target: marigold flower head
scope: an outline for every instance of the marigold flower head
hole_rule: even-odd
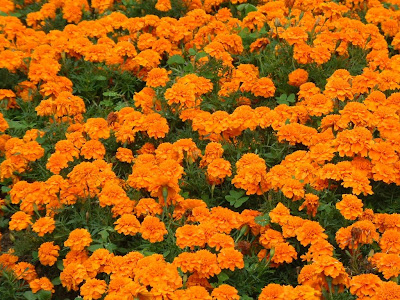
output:
[[[172,72],[162,68],[154,68],[148,72],[146,80],[146,85],[153,88],[158,87],[164,87],[169,80],[168,74]]]
[[[139,232],[142,234],[142,238],[148,240],[152,243],[159,242],[164,240],[164,235],[168,233],[166,229],[165,224],[161,222],[159,218],[151,216],[146,216],[141,225],[140,230]]]
[[[102,297],[102,296],[105,292],[107,288],[107,285],[105,281],[94,278],[92,279],[87,279],[84,284],[80,287],[80,293],[83,298],[83,299],[87,300],[98,299]]]
[[[181,227],[179,227],[176,231],[176,244],[181,248],[190,247],[192,250],[196,246],[203,248],[206,242],[206,238],[204,232],[204,231],[200,226],[196,225],[185,225]]]
[[[219,267],[222,269],[229,269],[233,271],[237,268],[241,269],[244,267],[243,254],[237,250],[233,248],[223,248],[219,253],[217,258]]]
[[[342,201],[338,202],[336,205],[336,207],[345,218],[349,220],[354,220],[362,214],[363,210],[363,204],[361,200],[354,195],[348,194],[343,194],[342,197]]]
[[[54,286],[50,280],[46,277],[40,277],[42,278],[35,279],[30,282],[29,285],[33,293],[36,293],[41,290],[49,291],[53,293],[55,292],[54,287]]]
[[[140,228],[140,224],[138,220],[134,215],[130,214],[123,214],[114,224],[116,225],[115,230],[119,233],[126,235],[135,235],[139,232]]]
[[[20,262],[12,266],[12,270],[18,279],[22,279],[28,282],[28,283],[36,279],[38,276],[36,272],[35,268],[32,264],[25,262]]]
[[[92,239],[90,233],[85,229],[79,228],[81,229],[76,229],[71,232],[70,233],[68,239],[64,242],[64,246],[69,247],[73,250],[76,251],[80,251],[84,249],[85,247],[89,246],[92,241]]]
[[[18,211],[11,216],[11,219],[9,223],[9,229],[11,230],[20,231],[24,229],[28,228],[29,225],[32,224],[31,220],[31,216],[22,211]]]
[[[289,79],[288,83],[293,86],[299,87],[300,86],[307,82],[308,78],[308,72],[305,70],[300,68],[293,71],[289,74]]]
[[[382,282],[380,278],[377,275],[373,274],[362,274],[357,276],[353,276],[350,281],[350,290],[351,294],[355,295],[360,298],[365,297],[371,297],[377,294],[377,289],[381,286]]]
[[[38,233],[38,236],[43,236],[47,233],[50,233],[54,231],[55,227],[55,221],[53,218],[49,217],[41,217],[43,218],[39,218],[32,226],[32,229],[33,231]]]
[[[241,298],[239,297],[237,289],[231,286],[226,284],[223,284],[212,290],[211,297],[216,300],[238,300]]]
[[[300,243],[304,246],[315,243],[316,242],[320,239],[326,239],[328,236],[324,233],[323,232],[325,231],[323,227],[317,222],[313,221],[307,221],[309,220],[305,221],[301,227],[296,230],[297,239],[298,239]]]

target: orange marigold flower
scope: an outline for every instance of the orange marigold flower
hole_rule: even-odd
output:
[[[140,228],[140,224],[138,220],[134,215],[130,214],[124,214],[115,222],[113,223],[117,226],[115,226],[115,230],[119,233],[126,235],[135,235],[139,232]]]
[[[174,260],[173,264],[180,268],[184,272],[192,272],[196,271],[199,276],[203,278],[208,278],[215,275],[220,273],[221,270],[218,264],[216,255],[207,250],[200,250],[193,253],[185,252],[178,255]]]
[[[364,171],[356,170],[352,170],[354,171],[347,175],[343,178],[342,186],[346,187],[345,188],[349,187],[353,188],[353,194],[358,195],[362,193],[365,195],[369,194],[373,194],[372,188],[370,184],[369,180],[365,172]]]
[[[287,299],[287,294],[285,297],[285,287],[278,284],[269,284],[263,288],[261,293],[259,296],[258,300],[273,300],[271,299],[278,300],[283,300]]]
[[[302,44],[307,41],[308,37],[308,35],[304,28],[300,27],[290,27],[284,31],[281,35],[283,39],[285,39],[288,43],[290,45],[298,44]]]
[[[338,202],[336,205],[336,207],[345,218],[349,220],[354,220],[356,219],[362,214],[363,210],[363,204],[361,200],[354,195],[349,194],[346,194],[342,195],[342,201]]]
[[[245,189],[247,195],[256,194],[260,195],[264,193],[269,190],[269,187],[266,178],[267,173],[266,172],[267,168],[264,160],[257,155],[252,153],[249,153],[242,156],[242,158],[238,160],[236,164],[237,170],[237,175],[232,179],[232,183],[236,186],[234,187]]]
[[[270,78],[266,77],[263,77],[259,79],[252,85],[251,90],[251,92],[256,96],[260,96],[265,98],[269,98],[274,96],[276,88],[273,82]]]
[[[163,210],[161,205],[153,199],[151,198],[144,198],[140,199],[135,208],[135,214],[139,217],[143,215],[145,216],[149,215],[153,216],[161,214]]]
[[[106,150],[104,146],[100,141],[96,140],[90,140],[85,143],[82,147],[80,151],[80,154],[86,159],[103,159],[104,156],[106,152]]]
[[[214,225],[215,229],[221,232],[229,234],[233,229],[238,229],[241,225],[240,214],[229,209],[224,207],[216,206],[218,207],[213,207],[211,210],[211,214],[208,218],[209,221]]]
[[[382,283],[381,279],[376,275],[374,274],[362,274],[357,276],[353,276],[350,281],[350,290],[351,294],[355,295],[360,298],[367,297],[371,297],[377,294],[377,290],[378,290]]]
[[[289,244],[290,243],[284,242],[280,242],[282,243],[278,243],[272,248],[273,250],[273,255],[271,261],[272,262],[276,264],[280,264],[286,262],[286,263],[290,263],[295,259],[297,258],[297,253],[294,247]]]
[[[208,239],[207,243],[209,246],[210,247],[216,247],[214,248],[218,251],[222,248],[234,248],[235,244],[233,238],[229,235],[221,233],[217,233],[213,235]]]
[[[84,280],[88,279],[88,275],[86,269],[82,264],[76,263],[71,263],[66,266],[60,274],[60,278],[62,286],[67,288],[68,291],[72,290],[77,291],[79,286]]]
[[[269,212],[269,216],[271,220],[272,223],[276,223],[281,225],[289,216],[290,218],[290,210],[286,207],[280,202],[279,202],[276,207]]]
[[[259,238],[259,241],[261,245],[267,249],[271,249],[271,248],[275,247],[276,244],[285,242],[284,241],[284,239],[281,233],[278,231],[272,229],[268,229],[262,233]]]
[[[243,254],[237,250],[233,248],[223,248],[218,255],[217,259],[219,267],[222,269],[229,269],[232,271],[234,271],[236,267],[240,269],[244,268]]]
[[[18,211],[11,216],[11,219],[9,223],[9,229],[11,230],[20,231],[24,229],[28,228],[29,225],[32,224],[31,220],[31,216],[22,211]]]
[[[24,262],[20,262],[12,266],[12,270],[15,274],[18,279],[23,279],[27,281],[28,282],[30,282],[38,277],[35,268],[32,264]]]
[[[376,253],[375,255],[369,258],[369,259],[372,263],[374,265],[378,268],[378,271],[382,273],[385,279],[389,279],[393,277],[398,277],[400,273],[400,257],[398,254]]]
[[[176,231],[176,242],[177,246],[183,249],[183,248],[188,247],[193,250],[195,246],[198,246],[202,248],[205,246],[206,240],[205,234],[203,229],[197,225],[185,225],[181,227],[179,227]]]
[[[146,85],[153,88],[156,87],[164,87],[169,80],[168,74],[172,72],[162,68],[154,68],[148,72],[146,80]]]
[[[164,235],[168,233],[168,231],[167,231],[164,223],[160,221],[157,217],[147,216],[146,216],[141,225],[140,231],[138,231],[142,234],[142,238],[148,240],[152,243],[159,242],[164,240]]]
[[[303,210],[305,207],[307,210],[307,214],[313,217],[315,217],[319,206],[319,197],[316,195],[309,193],[307,194],[305,194],[305,199],[303,203],[299,208],[299,211]]]
[[[400,232],[396,230],[392,229],[389,229],[384,232],[379,242],[379,246],[380,246],[382,252],[392,254],[400,254],[400,242],[399,244],[400,238]]]
[[[316,242],[320,239],[327,239],[328,236],[324,233],[324,228],[318,223],[319,222],[306,220],[301,227],[296,230],[297,239],[298,239],[300,243],[304,246],[315,243]]]
[[[338,133],[335,140],[335,144],[339,153],[340,157],[349,156],[349,157],[359,154],[363,157],[367,157],[368,151],[371,147],[372,141],[372,136],[371,132],[367,129],[362,127],[357,127],[350,130],[345,130]]]
[[[157,10],[165,12],[170,10],[171,8],[171,4],[170,0],[157,0],[157,2],[155,6],[155,7]]]
[[[54,286],[50,280],[46,277],[41,277],[30,282],[29,285],[33,293],[36,293],[41,290],[50,291],[53,293],[55,292],[54,287]]]
[[[329,79],[325,87],[324,94],[328,97],[332,99],[339,99],[340,101],[351,100],[354,98],[351,88],[350,84],[345,80],[344,79],[335,77],[336,78],[330,79]]]
[[[84,300],[88,300],[97,299],[101,298],[102,296],[105,292],[107,288],[107,285],[105,281],[94,278],[92,279],[87,279],[85,283],[80,287],[80,293]]]
[[[134,158],[133,155],[132,150],[125,148],[119,147],[117,150],[116,157],[119,161],[124,162],[130,163],[133,162]]]
[[[300,68],[293,71],[289,74],[289,79],[288,84],[298,87],[302,85],[307,82],[308,78],[308,72],[305,70]]]
[[[68,239],[64,242],[64,246],[69,247],[72,249],[70,250],[79,251],[84,250],[85,246],[89,246],[92,241],[92,239],[90,233],[85,229],[79,228],[70,232]]]
[[[391,300],[400,299],[400,286],[394,282],[392,281],[388,281],[390,282],[382,282],[382,283],[378,289],[377,287],[376,294],[371,298],[374,300]]]
[[[222,158],[217,158],[210,163],[207,168],[207,178],[210,183],[217,185],[221,184],[225,178],[230,176],[232,175],[231,170],[231,166],[230,162]]]
[[[219,286],[212,291],[211,295],[214,300],[239,300],[240,298],[240,296],[238,294],[238,290],[235,288],[231,286],[226,284],[223,284]]]
[[[94,140],[103,139],[108,139],[110,136],[110,129],[106,120],[102,118],[89,118],[86,122],[83,127],[85,132],[89,135],[90,138]]]
[[[49,217],[41,217],[43,218],[39,218],[32,226],[32,229],[33,231],[38,233],[38,236],[43,236],[47,233],[51,233],[54,231],[55,227],[55,221],[53,218]]]
[[[59,255],[59,252],[60,248],[58,245],[54,245],[54,242],[46,242],[42,244],[41,245],[38,250],[38,254],[39,260],[42,265],[48,266],[52,266],[56,262]]]
[[[327,255],[320,255],[315,258],[314,261],[317,267],[316,270],[318,273],[322,273],[326,276],[332,277],[334,279],[333,284],[343,284],[347,286],[348,284],[349,279],[345,269],[342,263],[335,258]]]

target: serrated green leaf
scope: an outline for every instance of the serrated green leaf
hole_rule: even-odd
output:
[[[234,207],[237,208],[244,204],[249,198],[250,197],[242,197],[244,198],[237,199],[234,204]]]
[[[40,290],[36,295],[37,295],[38,300],[47,300],[51,299],[52,294],[51,291]]]
[[[291,103],[294,103],[295,101],[295,94],[291,94],[287,97],[287,101]]]
[[[185,64],[185,60],[182,56],[178,55],[174,55],[168,59],[167,63],[168,65],[177,64]]]
[[[192,48],[191,47],[188,51],[189,55],[194,56],[196,54],[196,50]]]
[[[108,79],[106,77],[101,75],[98,75],[93,78],[98,81],[104,81]]]
[[[270,221],[269,214],[266,214],[262,215],[255,217],[255,222],[261,226],[265,226],[268,225],[269,221]]]
[[[196,61],[204,57],[208,56],[209,55],[205,52],[200,52],[196,54],[195,59]]]
[[[93,252],[99,249],[104,248],[103,244],[94,244],[96,245],[92,245],[88,247],[88,250],[92,252]]]
[[[27,291],[22,295],[28,300],[36,300],[37,298],[35,294],[34,295],[31,291]]]
[[[217,277],[219,282],[222,283],[229,279],[229,277],[226,273],[222,272],[218,274]]]

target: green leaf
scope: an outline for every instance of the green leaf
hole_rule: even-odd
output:
[[[184,67],[184,71],[188,73],[192,73],[194,70],[194,68],[192,64],[189,64]]]
[[[236,209],[237,208],[244,204],[249,198],[250,197],[242,197],[244,198],[237,199],[233,205]]]
[[[110,100],[103,100],[99,103],[102,105],[106,107],[111,107],[113,106],[113,102]]]
[[[219,282],[222,283],[229,279],[229,277],[226,273],[222,272],[218,274],[217,277]]]
[[[204,57],[208,56],[209,55],[205,52],[200,52],[196,54],[195,59],[196,61]]]
[[[191,47],[188,51],[189,55],[194,56],[196,54],[196,50],[192,48]]]
[[[111,252],[115,251],[118,247],[116,247],[118,246],[112,243],[109,243],[105,245],[105,248]]]
[[[52,281],[51,281],[53,285],[56,285],[54,286],[59,285],[61,284],[61,281],[59,277],[54,278]]]
[[[287,97],[287,101],[291,103],[294,103],[295,101],[295,94],[291,94]]]
[[[7,193],[12,189],[10,187],[6,186],[2,186],[1,188],[1,192],[3,193]]]
[[[26,129],[28,126],[29,125],[24,122],[19,122],[11,120],[5,119],[9,125],[10,129]]]
[[[104,76],[100,75],[96,76],[93,78],[98,81],[104,81],[108,79]]]
[[[62,271],[64,269],[63,262],[64,261],[61,260],[57,261],[56,265],[59,270]]]
[[[254,299],[246,295],[242,295],[240,299],[241,300],[251,300]]]
[[[38,300],[47,300],[51,299],[52,294],[51,291],[40,290],[37,294],[37,296]]]
[[[168,59],[167,63],[168,65],[177,64],[185,64],[185,60],[182,56],[178,55],[174,55]]]
[[[261,226],[267,226],[270,221],[269,214],[266,214],[262,215],[255,217],[255,222]]]
[[[27,291],[22,295],[28,300],[36,300],[37,298],[35,294],[34,295],[31,291]]]
[[[108,231],[107,230],[103,230],[99,232],[100,235],[103,241],[106,242],[109,235]]]
[[[104,248],[103,244],[94,244],[96,245],[92,245],[88,247],[88,249],[89,251],[93,252],[98,249]]]
[[[103,92],[103,96],[110,97],[120,97],[120,94],[116,92],[112,91],[105,91],[107,92]]]
[[[33,259],[37,259],[38,257],[38,252],[36,251],[32,251],[32,255]]]
[[[238,5],[237,8],[239,11],[243,11],[244,9],[246,16],[249,12],[256,11],[257,11],[257,7],[255,7],[255,6],[251,4],[246,3],[244,4]]]
[[[245,195],[245,192],[243,191],[239,191],[231,190],[230,193],[230,195],[226,195],[225,198],[230,204],[236,208],[238,208],[239,207],[249,199],[249,197],[241,197]]]

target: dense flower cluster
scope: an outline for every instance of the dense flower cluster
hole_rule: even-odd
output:
[[[374,0],[319,1],[173,0],[137,1],[129,7],[126,1],[102,0],[78,0],[20,1],[0,0],[0,142],[1,224],[8,227],[0,236],[9,240],[0,256],[0,271],[10,271],[33,295],[45,290],[57,299],[66,291],[84,299],[207,299],[214,300],[261,299],[326,299],[327,295],[342,294],[345,299],[400,299],[400,214],[396,213],[400,181],[400,18],[397,1],[382,2]],[[31,240],[34,248],[18,253],[18,245]],[[85,67],[109,76],[95,75],[85,78]],[[149,4],[154,14],[129,16],[145,12]],[[390,200],[390,207],[379,204],[381,198]],[[126,81],[133,78],[137,86]]]

